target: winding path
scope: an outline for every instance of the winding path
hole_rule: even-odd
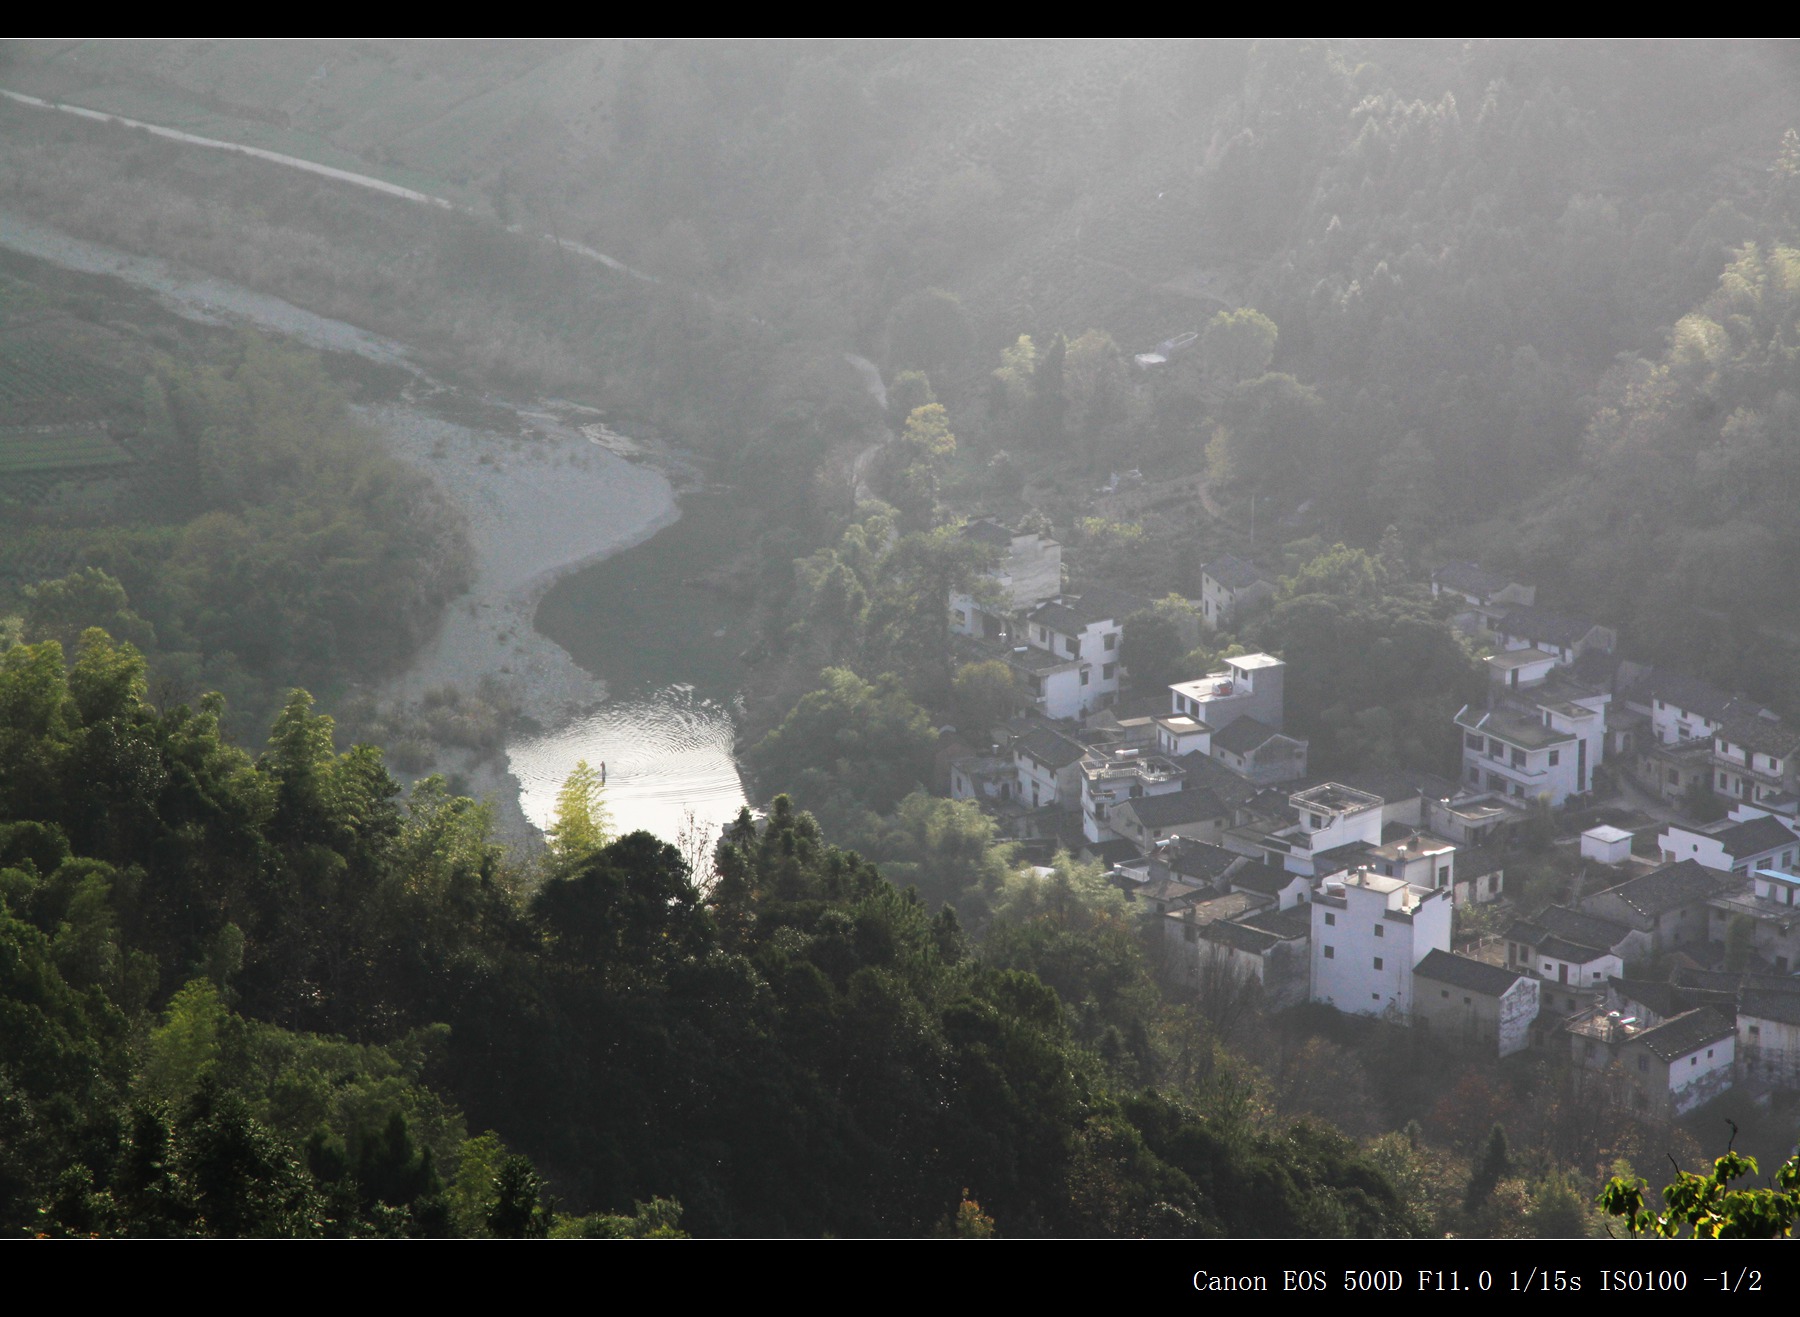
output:
[[[368,175],[328,166],[300,157],[242,144],[208,137],[71,104],[50,101],[0,87],[0,97],[28,107],[61,112],[89,120],[119,125],[185,144],[242,155],[353,185],[411,202],[469,214],[474,212],[445,198],[411,189]],[[579,242],[541,233],[537,238],[649,284],[660,280]],[[507,226],[510,233],[527,234],[520,225]]]

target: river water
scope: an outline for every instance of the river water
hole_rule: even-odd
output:
[[[505,771],[491,762],[467,773],[474,789],[497,800],[503,834],[520,835],[527,820],[541,830],[553,821],[557,791],[579,761],[607,765],[609,806],[616,831],[645,829],[673,842],[697,828],[715,832],[745,802],[733,755],[736,658],[746,643],[747,601],[687,583],[733,555],[733,523],[725,497],[699,488],[684,495],[685,519],[666,469],[692,485],[694,473],[672,452],[653,463],[620,455],[638,447],[607,430],[592,410],[541,398],[525,403],[469,394],[421,368],[406,345],[220,279],[62,234],[49,226],[0,212],[0,246],[82,272],[109,275],[152,293],[169,311],[204,323],[245,325],[331,352],[349,353],[412,373],[413,381],[399,401],[358,409],[399,458],[429,471],[466,513],[478,579],[468,594],[450,603],[438,634],[406,673],[385,684],[384,697],[407,700],[444,684],[471,684],[491,672],[516,691],[537,730],[508,744]]]

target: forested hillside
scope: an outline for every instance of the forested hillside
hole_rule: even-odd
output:
[[[0,656],[0,1224],[8,1232],[238,1235],[643,1233],[656,1228],[758,1234],[1076,1233],[1395,1235],[1418,1228],[1413,1209],[1354,1143],[1322,1123],[1258,1111],[1254,1076],[1206,1034],[1165,1033],[1138,951],[1109,906],[1066,884],[1017,916],[992,954],[973,948],[949,910],[936,915],[854,854],[837,850],[783,799],[760,829],[744,819],[700,870],[652,836],[564,838],[543,874],[509,869],[488,839],[486,810],[426,779],[403,797],[371,747],[335,754],[331,722],[296,691],[255,758],[220,741],[216,699],[157,711],[144,703],[144,660],[97,629],[82,635],[69,667],[57,642],[15,646]],[[1135,981],[1095,1034],[1066,1003]]]
[[[1631,550],[1656,585],[1622,598],[1623,576],[1556,528],[1568,518],[1517,519],[1591,485],[1654,527],[1680,494],[1646,462],[1625,482],[1593,467],[1631,370],[1615,360],[1693,353],[1696,320],[1746,243],[1763,255],[1794,239],[1797,79],[1792,49],[1753,43],[1320,42],[629,42],[488,47],[427,43],[189,43],[15,43],[3,74],[17,88],[388,173],[529,229],[579,238],[798,340],[856,348],[886,365],[926,369],[970,460],[1027,450],[1036,464],[1210,472],[1235,515],[1253,495],[1278,515],[1304,505],[1336,536],[1369,549],[1392,524],[1416,557],[1484,552],[1500,567],[1533,571],[1553,603],[1622,625],[1630,646],[1790,705],[1789,657],[1800,622],[1787,600],[1714,591],[1715,564],[1765,562],[1785,533],[1762,505],[1735,506],[1706,533]],[[748,318],[706,326],[698,305],[656,309],[653,353],[607,345],[605,378],[673,408],[786,488],[862,424],[850,399],[770,352]],[[1237,306],[1256,307],[1279,331],[1271,354],[1243,379],[1178,358],[1158,378],[1127,382],[1125,356]],[[598,324],[571,302],[507,303],[516,330],[490,326],[463,347],[478,359],[571,382],[589,367],[569,352]],[[1058,408],[1020,411],[988,376],[1022,333],[1044,350],[1066,339],[1074,374],[1056,360]],[[419,303],[419,287],[456,289],[471,231],[405,281],[319,271],[341,296]],[[11,190],[41,197],[82,172],[82,152],[63,150]],[[1735,365],[1760,375],[1759,417],[1791,388],[1781,356]],[[1703,642],[1722,627],[1757,646]],[[1010,400],[1033,393],[1029,360]],[[323,202],[281,209],[292,225]]]

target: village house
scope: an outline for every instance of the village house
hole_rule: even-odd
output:
[[[1626,955],[1637,955],[1636,947],[1648,947],[1648,938],[1635,938],[1630,925],[1554,904],[1532,918],[1515,920],[1505,933],[1507,966],[1556,986],[1555,992],[1546,987],[1543,1009],[1567,1013],[1591,1005],[1610,979],[1623,975]]]
[[[1438,1038],[1491,1051],[1503,1058],[1528,1047],[1539,1008],[1538,980],[1517,970],[1504,968],[1433,948],[1414,969],[1413,1022]]]
[[[1081,803],[1080,761],[1087,752],[1083,745],[1050,727],[1038,726],[1016,739],[1011,748],[1017,798],[1034,809],[1052,806],[1071,811],[1079,810]]]
[[[1170,684],[1172,713],[1184,714],[1208,725],[1215,737],[1240,717],[1254,717],[1268,727],[1279,729],[1283,726],[1285,662],[1271,655],[1260,653],[1227,658],[1224,670],[1193,681]]]
[[[1038,533],[1014,531],[990,520],[976,520],[964,526],[961,533],[966,538],[991,548],[997,561],[986,573],[997,606],[985,609],[972,595],[952,591],[949,598],[952,631],[959,635],[1005,643],[1016,634],[1012,618],[1058,596],[1062,589],[1061,545],[1056,541]]]
[[[1622,946],[1622,953],[1630,959],[1685,948],[1705,957],[1713,938],[1710,905],[1712,898],[1723,893],[1747,890],[1751,884],[1731,874],[1710,869],[1689,857],[1585,897],[1580,904],[1581,911],[1628,927],[1634,935]]]
[[[1528,648],[1495,655],[1487,661],[1490,684],[1486,706],[1465,705],[1455,717],[1462,736],[1463,781],[1470,790],[1484,789],[1519,802],[1542,801],[1554,808],[1592,788],[1594,770],[1604,758],[1606,739],[1605,713],[1611,693],[1584,685],[1552,671],[1557,665],[1552,655]]]
[[[1467,635],[1490,630],[1492,622],[1513,608],[1532,605],[1535,601],[1535,587],[1512,581],[1506,575],[1488,571],[1471,562],[1451,562],[1433,570],[1431,581],[1432,598],[1449,600],[1458,610],[1452,617],[1452,624]]]
[[[1379,1016],[1389,1014],[1404,1022],[1412,1018],[1415,966],[1432,950],[1448,951],[1452,924],[1449,893],[1417,888],[1401,880],[1359,871],[1326,880],[1311,901],[1311,998],[1347,1013]]]
[[[1083,832],[1089,843],[1102,843],[1119,839],[1122,835],[1112,826],[1111,813],[1115,807],[1129,801],[1183,791],[1187,783],[1186,773],[1168,758],[1134,749],[1111,751],[1091,749],[1080,761]]]
[[[1382,802],[1380,798],[1339,784],[1328,782],[1288,796],[1287,812],[1294,821],[1271,826],[1255,823],[1238,826],[1226,834],[1225,845],[1264,860],[1269,865],[1314,878],[1340,871],[1353,861],[1356,853],[1345,848],[1379,846],[1381,839]]]
[[[1264,907],[1230,920],[1215,921],[1200,929],[1199,957],[1217,957],[1217,968],[1228,974],[1246,976],[1261,985],[1263,1006],[1274,1011],[1303,1003],[1308,997],[1310,982],[1310,915],[1304,905],[1283,909]],[[1196,967],[1202,973],[1203,959]]]
[[[1709,868],[1747,876],[1755,869],[1778,869],[1793,873],[1800,854],[1800,837],[1790,825],[1770,815],[1739,808],[1732,818],[1696,828],[1672,823],[1657,839],[1663,861],[1670,864],[1689,858]]]
[[[1746,1079],[1791,1091],[1800,1089],[1800,981],[1788,979],[1781,981],[1759,981],[1756,987],[1747,980],[1739,993],[1736,1016],[1738,1063]]]
[[[964,799],[993,804],[1013,801],[1017,788],[1017,774],[1012,756],[993,753],[962,756],[951,761],[950,768],[950,794],[953,799]]]
[[[1274,580],[1246,560],[1227,554],[1202,566],[1201,625],[1212,631],[1224,625],[1239,611],[1253,603],[1273,599],[1277,588]]]
[[[1629,1082],[1635,1108],[1668,1119],[1677,1117],[1728,1090],[1732,1086],[1737,1027],[1715,1007],[1700,1007],[1650,1027],[1599,1005],[1566,1025],[1575,1064],[1594,1070],[1614,1070]]]
[[[1492,622],[1490,628],[1504,651],[1532,649],[1551,655],[1558,665],[1571,665],[1589,651],[1613,652],[1617,642],[1616,631],[1586,620],[1531,606],[1514,607]]]
[[[1245,715],[1209,737],[1212,757],[1223,763],[1234,772],[1257,785],[1271,785],[1294,780],[1305,775],[1309,745],[1306,740],[1288,736],[1256,718]]]
[[[1010,660],[1020,674],[1027,698],[1049,718],[1077,718],[1095,709],[1108,707],[1116,701],[1120,685],[1120,646],[1123,633],[1122,618],[1135,608],[1112,592],[1093,591],[1083,596],[1067,596],[1039,605],[1025,619],[1027,647],[1023,653],[1015,646]]]
[[[1185,790],[1125,799],[1111,806],[1107,823],[1115,834],[1130,841],[1146,855],[1163,841],[1178,837],[1216,843],[1232,821],[1231,811],[1209,790]]]
[[[1800,971],[1800,875],[1771,868],[1753,870],[1749,891],[1725,892],[1710,898],[1713,939],[1732,951],[1734,940],[1739,941],[1739,949],[1780,975]]]
[[[1796,816],[1800,785],[1800,733],[1783,725],[1772,713],[1730,718],[1713,733],[1713,788],[1720,797],[1792,818]]]

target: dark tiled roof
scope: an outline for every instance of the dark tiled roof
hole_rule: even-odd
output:
[[[1251,753],[1281,733],[1247,714],[1239,717],[1223,729],[1213,733],[1211,743],[1215,749],[1222,749],[1232,754],[1243,755]]]
[[[1084,746],[1050,728],[1039,727],[1014,743],[1013,749],[1024,754],[1054,770],[1063,768],[1079,761],[1085,753]]]
[[[1729,856],[1736,860],[1793,845],[1796,841],[1796,834],[1772,816],[1766,816],[1742,822],[1713,834]]]
[[[1632,932],[1629,926],[1614,920],[1562,906],[1550,906],[1540,913],[1537,921],[1544,929],[1546,933],[1588,946],[1609,950],[1615,947]]]
[[[1661,1060],[1668,1062],[1686,1056],[1707,1044],[1734,1036],[1734,1024],[1716,1009],[1704,1007],[1676,1017],[1637,1036],[1633,1041],[1646,1047]]]
[[[1221,801],[1234,808],[1251,800],[1257,793],[1256,788],[1218,761],[1195,750],[1174,761],[1187,775],[1188,790],[1203,788],[1212,791]]]
[[[1606,947],[1598,947],[1552,935],[1537,942],[1533,948],[1537,954],[1573,964],[1586,965],[1606,955],[1616,954]]]
[[[1674,984],[1665,981],[1613,978],[1610,984],[1612,991],[1622,1000],[1636,1003],[1656,1015],[1666,1019],[1675,1017],[1694,1005]]]
[[[1010,548],[1014,532],[991,520],[985,519],[971,522],[963,527],[962,534],[967,538],[1005,550]]]
[[[1204,565],[1203,572],[1224,587],[1233,590],[1241,590],[1261,580],[1270,580],[1268,576],[1249,562],[1232,555],[1227,554]]]
[[[1191,839],[1177,838],[1172,840],[1157,853],[1156,862],[1173,873],[1209,882],[1219,879],[1232,864],[1244,857],[1221,846]]]
[[[1075,634],[1093,623],[1109,621],[1121,622],[1127,617],[1151,606],[1151,601],[1140,595],[1116,588],[1095,586],[1078,595],[1069,595],[1041,606],[1028,615],[1030,620],[1067,634]]]
[[[1302,903],[1283,910],[1272,906],[1242,916],[1237,922],[1271,933],[1288,940],[1309,938],[1311,930],[1311,914],[1309,905]]]
[[[1723,721],[1732,711],[1743,712],[1743,701],[1700,679],[1665,669],[1653,669],[1642,681],[1633,684],[1631,696],[1642,704],[1659,700],[1681,711],[1699,715],[1714,722]]]
[[[1506,931],[1505,938],[1510,941],[1530,945],[1534,945],[1550,935],[1548,931],[1542,924],[1522,919],[1513,922]]]
[[[1494,627],[1498,633],[1511,637],[1533,641],[1544,641],[1561,646],[1571,647],[1583,639],[1596,625],[1590,621],[1561,614],[1532,606],[1513,608]]]
[[[1177,791],[1133,799],[1119,804],[1118,809],[1129,808],[1142,826],[1153,828],[1175,826],[1180,824],[1227,817],[1230,811],[1213,793],[1202,789]]]
[[[1725,884],[1718,873],[1688,858],[1594,894],[1589,900],[1605,897],[1615,898],[1646,919],[1653,920],[1662,914],[1715,895]]]
[[[1738,1014],[1761,1020],[1768,1020],[1793,1025],[1800,1025],[1800,981],[1796,981],[1794,991],[1763,989],[1745,987],[1739,999]]]
[[[1487,570],[1472,562],[1449,562],[1435,569],[1432,574],[1433,581],[1441,586],[1485,599],[1514,582],[1504,575]]]
[[[1136,846],[1128,840],[1121,838],[1097,843],[1089,842],[1084,839],[1079,848],[1109,865],[1141,858]]]
[[[1778,720],[1754,715],[1738,715],[1727,717],[1724,725],[1715,735],[1733,744],[1744,746],[1755,751],[1785,757],[1800,750],[1800,733],[1787,727]]]
[[[1415,968],[1415,976],[1495,997],[1502,995],[1523,977],[1521,973],[1460,956],[1434,948]]]
[[[1368,768],[1339,773],[1334,779],[1358,790],[1380,797],[1387,805],[1421,797],[1442,800],[1457,794],[1461,788],[1458,783],[1432,774],[1409,770],[1387,770]]]
[[[1240,950],[1260,955],[1266,952],[1284,939],[1272,932],[1250,926],[1241,922],[1222,920],[1208,925],[1201,934],[1206,940],[1224,944]]]
[[[1223,879],[1232,886],[1275,896],[1301,876],[1266,864],[1246,856],[1237,856],[1242,862],[1228,872]]]

